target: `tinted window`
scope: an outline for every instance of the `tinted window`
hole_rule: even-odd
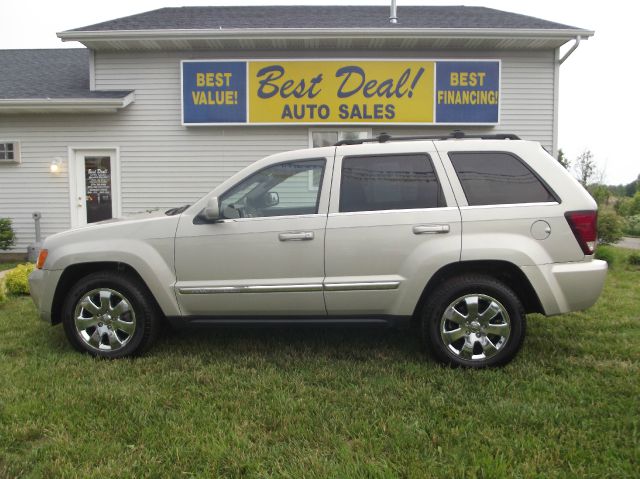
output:
[[[516,157],[510,153],[490,152],[451,152],[449,156],[463,188],[469,205],[482,205],[551,202],[557,201],[556,199],[539,179]]]
[[[443,206],[443,202],[441,190],[428,155],[390,155],[388,156],[373,156],[347,157],[343,159],[340,198],[340,211],[345,212],[402,209],[429,208]]]

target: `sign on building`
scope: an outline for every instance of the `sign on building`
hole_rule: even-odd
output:
[[[186,60],[181,62],[182,84],[182,121],[184,125],[249,124],[376,124],[497,124],[499,120],[500,88],[500,60],[316,60],[214,61]]]

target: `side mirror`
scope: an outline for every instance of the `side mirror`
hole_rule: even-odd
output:
[[[202,216],[208,221],[214,221],[220,219],[220,213],[219,202],[217,197],[211,197],[207,202],[207,204],[203,211]]]
[[[275,206],[279,204],[279,194],[276,192],[269,192],[266,196],[265,201],[265,205],[266,207],[270,207]]]

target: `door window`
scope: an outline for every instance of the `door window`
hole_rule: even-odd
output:
[[[340,212],[349,212],[406,209],[431,208],[444,206],[443,194],[429,157],[424,154],[408,154],[406,155],[388,155],[347,157],[343,158],[340,197]]]
[[[84,159],[84,173],[86,192],[86,207],[87,223],[92,223],[109,219],[113,217],[111,179],[111,158],[108,156],[86,156]]]
[[[321,185],[325,166],[325,159],[311,159],[273,165],[255,173],[232,188],[220,198],[221,215],[225,218],[261,217],[293,215],[314,214],[318,212],[320,188],[309,188],[309,177],[318,177],[318,185]]]

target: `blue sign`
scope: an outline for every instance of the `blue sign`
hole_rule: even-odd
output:
[[[182,78],[183,124],[234,123],[247,123],[247,80],[246,75],[247,63],[242,61],[237,62],[186,61],[182,63]]]
[[[459,124],[472,123],[498,123],[499,115],[499,104],[500,66],[498,61],[436,61],[436,123],[455,123]]]

